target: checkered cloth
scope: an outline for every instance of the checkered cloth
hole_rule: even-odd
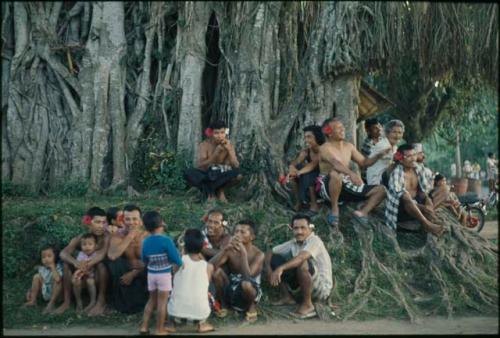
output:
[[[326,182],[328,178],[328,175],[319,175],[316,179],[316,190],[319,194],[322,199],[330,201],[329,190]],[[341,174],[342,178],[343,184],[342,188],[351,191],[355,193],[360,193],[363,191],[365,184],[358,186],[353,183],[352,182],[349,176]]]
[[[387,225],[396,231],[397,224],[399,205],[401,197],[406,190],[405,187],[404,172],[402,164],[398,164],[391,173],[388,184],[389,186],[386,201],[385,216]],[[417,165],[415,169],[418,177],[419,188],[424,192],[428,191],[430,183],[422,166]]]
[[[372,149],[374,146],[373,140],[371,138],[367,137],[364,141],[361,148],[361,152],[364,156],[368,158],[370,156]]]
[[[428,190],[423,192],[427,193],[425,194],[429,194],[430,190],[431,190],[433,185],[432,183],[434,179],[434,175],[431,169],[427,167],[422,163],[421,164],[417,163],[417,166],[420,166],[424,173],[424,177],[425,176],[428,183]]]

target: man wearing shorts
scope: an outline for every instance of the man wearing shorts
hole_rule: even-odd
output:
[[[345,136],[345,128],[340,120],[333,118],[329,118],[323,124],[322,128],[326,138],[326,142],[320,146],[320,160],[319,162],[320,174],[317,179],[316,189],[322,198],[331,202],[331,212],[327,218],[328,223],[338,230],[339,220],[339,211],[338,204],[339,200],[350,201],[366,201],[362,207],[354,212],[354,216],[362,223],[367,223],[367,214],[384,200],[386,193],[385,188],[381,185],[365,185],[358,175],[349,169],[351,159],[361,167],[365,167],[370,166],[391,150],[390,148],[370,158],[366,158],[358,151],[354,145],[344,140]]]
[[[220,250],[218,254],[212,258],[210,262],[214,265],[214,281],[217,298],[221,303],[222,308],[217,315],[224,318],[227,314],[227,307],[231,307],[238,311],[246,311],[246,321],[253,322],[257,320],[256,304],[260,300],[262,293],[260,285],[261,280],[261,276],[264,260],[264,254],[260,249],[253,245],[256,234],[256,227],[253,221],[249,220],[243,220],[238,223],[234,231],[234,234],[229,244]]]
[[[274,247],[266,255],[265,262],[268,280],[272,287],[280,286],[281,299],[273,305],[290,305],[296,303],[290,292],[300,296],[301,301],[297,310],[290,315],[303,319],[317,316],[311,299],[328,300],[333,284],[331,260],[322,240],[314,232],[314,226],[307,215],[297,214],[293,216],[291,227],[295,238]]]

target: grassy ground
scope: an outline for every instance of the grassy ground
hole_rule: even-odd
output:
[[[139,205],[143,211],[158,210],[167,224],[167,234],[175,238],[186,227],[199,227],[201,223],[200,219],[214,204],[200,203],[196,194],[162,195],[161,192],[152,191],[139,197],[131,198],[124,196],[92,196],[71,198],[58,196],[49,197],[2,197],[3,259],[3,328],[42,328],[46,326],[67,326],[82,325],[88,327],[96,327],[111,324],[135,330],[140,322],[142,313],[128,316],[111,311],[104,316],[90,319],[71,310],[60,316],[50,316],[42,315],[43,306],[40,300],[38,306],[33,308],[22,308],[26,290],[29,288],[35,265],[39,264],[39,253],[38,249],[43,242],[58,242],[63,247],[74,235],[86,231],[81,224],[81,218],[86,209],[95,205],[105,208],[133,203]],[[293,212],[275,203],[266,203],[266,210],[261,209],[252,204],[235,199],[228,205],[222,206],[231,225],[243,218],[252,218],[260,227],[256,242],[257,246],[263,250],[292,237],[286,226]],[[327,247],[331,253],[333,269],[336,273],[337,283],[333,296],[335,303],[342,306],[353,287],[356,276],[361,264],[359,243],[355,238],[352,228],[345,228],[344,233],[346,242],[342,250],[336,251]],[[369,310],[356,315],[355,319],[393,318],[407,319],[400,305],[385,297],[386,303],[369,304]],[[269,305],[271,299],[277,299],[277,290],[268,288],[264,283],[264,295],[259,307],[260,314],[259,321],[277,318],[289,318],[286,313],[294,308],[274,308]],[[321,215],[312,220],[316,225],[316,233],[323,238],[327,237],[328,227]],[[223,320],[211,319],[218,326],[242,319],[236,313]],[[385,248],[383,242],[374,242],[375,249],[383,255],[390,256],[393,252]],[[416,237],[411,240],[418,240],[420,246],[426,240]],[[414,242],[406,241],[409,246]],[[344,220],[343,210],[341,216]]]

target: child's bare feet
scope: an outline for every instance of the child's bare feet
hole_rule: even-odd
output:
[[[53,313],[54,309],[54,308],[53,304],[48,304],[42,313],[45,314],[49,314]]]
[[[23,306],[25,307],[34,306],[36,305],[36,302],[32,301],[29,301],[25,303],[24,304]]]
[[[149,327],[145,326],[143,325],[145,324],[141,325],[139,332],[142,335],[148,335],[150,334]]]
[[[176,329],[175,324],[168,324],[166,325],[165,325],[164,329],[169,332],[171,333],[175,333],[176,331]]]
[[[56,314],[61,314],[63,313],[70,308],[70,302],[65,302],[59,306],[53,313]]]
[[[88,314],[89,312],[96,304],[95,302],[91,302],[87,307],[85,307],[83,311]]]
[[[168,331],[164,329],[160,330],[156,330],[155,335],[157,335],[164,336],[169,334],[169,331]]]
[[[213,326],[210,324],[206,322],[200,322],[198,325],[198,333],[203,333],[210,332],[215,330]]]
[[[89,309],[88,315],[91,316],[99,316],[104,314],[106,307],[106,305],[98,302],[95,305],[92,309]]]

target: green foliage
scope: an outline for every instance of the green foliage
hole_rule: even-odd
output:
[[[17,184],[10,182],[12,181],[3,180],[1,184],[2,190],[2,194],[3,196],[14,197],[33,197],[37,195],[38,194],[33,193],[29,186],[25,184]]]
[[[89,181],[69,180],[71,181],[66,181],[59,184],[51,188],[49,192],[49,196],[53,196],[55,197],[59,196],[70,197],[80,197],[84,196],[87,192],[89,187]]]
[[[141,180],[141,182],[148,188],[160,186],[165,192],[170,193],[178,191],[185,190],[186,186],[183,176],[183,170],[187,167],[186,160],[181,156],[176,156],[175,152],[165,151],[160,152],[149,152],[146,156],[145,171]]]

